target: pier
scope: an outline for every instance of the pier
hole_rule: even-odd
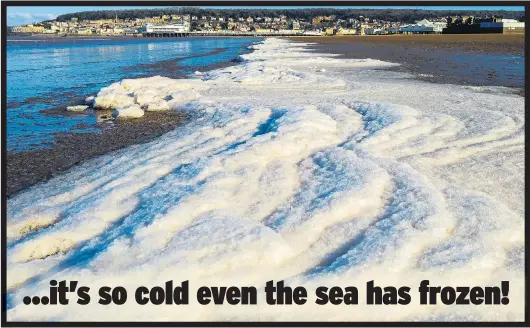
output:
[[[282,31],[278,32],[257,32],[225,31],[192,31],[194,32],[163,33],[157,32],[145,33],[141,34],[145,37],[169,37],[173,38],[178,37],[210,36],[214,36],[219,37],[219,36],[244,37],[259,37],[282,36],[301,36],[305,35],[301,32],[286,32]]]
[[[188,37],[190,36],[190,32],[186,32],[170,33],[162,33],[152,32],[150,33],[142,33],[143,37],[150,37],[159,38],[166,37],[175,38]]]

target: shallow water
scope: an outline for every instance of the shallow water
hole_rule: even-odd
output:
[[[91,113],[72,115],[54,115],[42,110],[84,101],[84,96],[96,93],[101,88],[121,79],[149,75],[177,76],[187,74],[195,70],[229,61],[245,50],[245,45],[257,39],[241,38],[199,38],[165,39],[101,38],[93,39],[65,38],[41,39],[17,37],[8,40],[7,51],[7,151],[20,151],[53,146],[54,134],[60,132],[95,132],[99,131],[93,125],[97,118]],[[158,66],[154,64],[169,61],[164,65]]]

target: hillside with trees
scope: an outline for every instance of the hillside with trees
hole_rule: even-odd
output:
[[[188,7],[173,7],[171,8],[112,10],[90,11],[65,14],[57,17],[56,21],[67,21],[74,17],[83,20],[113,19],[117,16],[120,19],[129,19],[142,18],[166,15],[187,15],[206,16],[239,18],[256,17],[277,17],[284,14],[288,19],[309,20],[313,17],[318,16],[327,16],[334,15],[338,19],[344,19],[355,18],[362,16],[380,20],[411,23],[418,20],[431,18],[463,15],[480,17],[491,16],[506,18],[511,18],[520,20],[524,19],[524,11],[482,10],[428,10],[406,9],[347,9],[325,8],[285,9],[223,9]]]

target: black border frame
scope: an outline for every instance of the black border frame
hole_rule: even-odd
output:
[[[7,215],[6,181],[2,177],[1,182],[2,201],[1,206],[2,211],[1,216],[1,295],[1,326],[10,327],[245,327],[249,326],[258,327],[323,327],[327,326],[334,327],[421,327],[425,326],[430,327],[526,327],[530,326],[528,299],[528,273],[530,269],[528,251],[528,242],[526,238],[529,234],[530,224],[526,224],[528,202],[526,198],[526,172],[525,175],[525,321],[519,322],[414,322],[407,321],[361,322],[304,322],[207,322],[150,322],[146,321],[120,322],[93,321],[89,322],[78,321],[56,322],[23,322],[7,321],[7,271],[6,267],[7,243],[6,225]],[[7,7],[44,6],[133,6],[137,5],[162,6],[278,6],[408,6],[450,6],[454,7],[467,6],[525,6],[525,22],[528,23],[528,17],[530,2],[526,1],[504,1],[500,0],[490,1],[438,1],[383,0],[369,1],[365,0],[355,1],[350,0],[340,1],[317,1],[313,0],[307,1],[237,1],[216,0],[204,1],[168,1],[158,0],[150,1],[144,0],[122,1],[50,1],[16,1],[1,1],[2,32],[1,39],[2,45],[1,68],[1,94],[2,98],[1,107],[1,148],[2,152],[1,165],[1,175],[6,176],[6,147],[7,73]],[[525,115],[530,112],[529,104],[526,98],[528,91],[528,80],[530,69],[527,56],[530,45],[528,39],[530,27],[525,23]],[[528,149],[525,141],[525,168]],[[528,139],[528,133],[525,129],[525,140]]]

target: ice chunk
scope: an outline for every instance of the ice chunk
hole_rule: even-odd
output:
[[[85,104],[88,105],[93,105],[93,104],[95,97],[96,96],[89,96],[85,98]]]
[[[145,105],[144,104],[145,111],[165,111],[170,109],[170,106],[168,102],[161,99],[160,99],[150,102]]]
[[[175,109],[186,104],[186,103],[199,98],[200,94],[194,90],[189,90],[191,91],[178,91],[173,93],[166,98],[168,98],[168,102],[167,103],[170,108]]]
[[[240,55],[236,57],[236,61],[241,62],[243,62],[247,60],[244,55]]]
[[[114,109],[120,107],[125,107],[135,104],[134,97],[119,83],[114,83],[108,87],[104,88],[99,92],[94,100],[94,105],[92,106],[96,109]]]
[[[90,106],[84,105],[77,105],[75,106],[67,106],[66,109],[67,111],[76,112],[81,112],[88,108]]]
[[[116,119],[134,118],[138,118],[144,116],[144,111],[139,107],[141,106],[134,104],[136,105],[132,105],[125,107],[117,108],[112,114],[112,116]]]

